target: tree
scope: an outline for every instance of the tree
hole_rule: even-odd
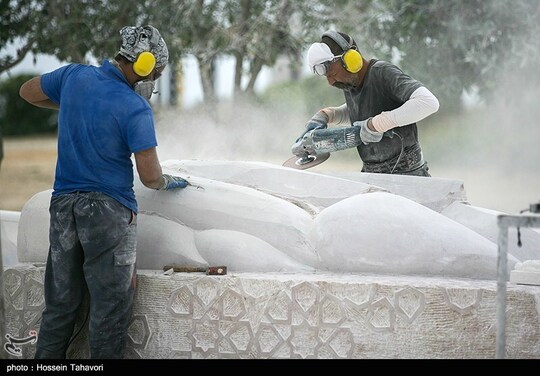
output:
[[[231,40],[230,46],[226,51],[235,56],[236,60],[234,87],[235,93],[246,92],[253,96],[256,79],[264,66],[274,66],[279,55],[287,55],[292,59],[298,58],[301,52],[301,45],[291,32],[291,21],[295,13],[295,3],[290,1],[271,1],[261,2],[249,0],[243,0],[239,2],[240,10],[230,9],[229,12],[231,23],[228,28],[228,33]],[[240,87],[244,76],[247,78],[247,84],[244,90]]]
[[[195,1],[172,1],[166,10],[153,6],[153,15],[164,29],[168,30],[173,50],[192,55],[197,59],[205,98],[210,104],[216,100],[215,85],[215,69],[219,57],[226,55],[233,56],[236,60],[234,74],[234,90],[236,94],[244,92],[253,95],[254,86],[259,74],[264,66],[273,66],[280,55],[287,55],[294,61],[298,61],[305,44],[305,35],[311,35],[298,25],[300,21],[309,26],[318,22],[325,13],[322,9],[328,9],[332,1],[319,2],[329,4],[313,6],[313,2],[303,2],[276,0],[265,1],[255,0],[197,0]],[[242,82],[248,82],[243,89]]]
[[[58,111],[56,110],[39,108],[28,103],[19,96],[19,89],[21,85],[34,76],[25,74],[11,77],[4,81],[0,82],[0,122],[1,134],[7,136],[37,134],[52,134],[56,132],[57,126]]]
[[[29,53],[40,53],[53,55],[62,61],[81,63],[87,63],[89,55],[99,58],[110,57],[118,47],[120,39],[118,31],[122,26],[136,22],[138,18],[137,7],[130,2],[120,1],[92,0],[82,0],[77,2],[62,0],[21,0],[17,1],[1,0],[0,14],[2,22],[0,29],[0,45],[4,47],[17,41],[20,46],[16,52],[15,56],[7,55],[0,58],[0,73],[11,68],[21,61]]]
[[[120,27],[129,24],[154,24],[159,28],[168,44],[170,55],[170,64],[174,67],[185,54],[192,53],[198,61],[204,95],[212,103],[215,99],[215,68],[218,57],[229,54],[236,58],[235,91],[253,93],[256,80],[264,66],[273,66],[279,56],[286,55],[293,61],[298,61],[306,43],[305,37],[310,35],[313,25],[324,25],[333,5],[342,1],[299,2],[288,0],[170,0],[147,0],[143,2],[135,2],[100,0],[83,0],[76,2],[64,0],[46,0],[9,1],[1,0],[3,6],[0,14],[3,16],[0,34],[2,47],[17,40],[23,45],[16,56],[7,56],[1,59],[0,73],[13,66],[29,52],[51,54],[63,61],[85,63],[93,56],[99,60],[112,57],[118,47]],[[242,82],[248,83],[242,88]]]
[[[22,0],[18,1],[0,0],[0,43],[1,49],[13,43],[17,40],[21,42],[20,47],[16,50],[14,55],[9,54],[0,57],[0,73],[1,73],[13,67],[19,63],[25,58],[27,54],[35,48],[36,31],[38,26],[36,22],[40,19],[39,12],[44,7],[45,1],[35,0]]]
[[[280,56],[286,56],[290,62],[291,71],[297,71],[303,64],[301,57],[306,45],[317,35],[319,30],[328,26],[332,19],[332,10],[335,6],[339,6],[342,1],[302,1],[279,0],[265,1],[242,0],[230,2],[241,7],[230,9],[230,25],[228,31],[231,41],[230,46],[225,52],[230,53],[236,57],[235,82],[235,93],[243,92],[253,95],[256,79],[264,66],[273,67]],[[244,77],[248,84],[242,90],[241,83]]]
[[[63,61],[85,63],[89,54],[101,60],[115,52],[118,41],[118,29],[125,24],[141,23],[156,23],[168,41],[172,65],[179,61],[182,55],[192,53],[198,61],[204,95],[210,103],[215,100],[215,68],[218,57],[231,54],[236,60],[234,83],[236,94],[245,91],[253,95],[254,85],[263,66],[273,66],[280,55],[288,55],[293,62],[299,61],[301,52],[305,46],[304,39],[313,25],[323,24],[332,2],[309,2],[242,0],[194,0],[190,1],[176,0],[171,1],[153,0],[138,2],[87,0],[76,2],[62,0],[10,2],[2,0],[2,45],[17,39],[23,43],[16,58],[6,57],[0,72],[11,67],[23,58],[27,52],[51,54]],[[248,82],[243,90],[241,82]],[[306,24],[303,29],[299,23]]]
[[[398,65],[432,89],[446,104],[453,103],[458,106],[462,91],[477,88],[481,96],[488,99],[504,70],[518,69],[528,73],[526,81],[537,84],[540,79],[536,72],[540,57],[540,2],[533,0],[510,2],[503,0],[339,0],[335,1],[249,0],[147,0],[143,2],[100,0],[83,0],[76,2],[64,0],[0,0],[0,43],[2,47],[17,41],[21,46],[13,55],[0,57],[0,73],[14,66],[29,53],[47,53],[67,62],[86,62],[90,57],[107,58],[117,51],[119,39],[118,30],[123,25],[151,23],[158,26],[169,46],[171,67],[177,65],[183,55],[193,54],[198,62],[204,94],[209,102],[215,101],[215,67],[220,56],[229,55],[236,58],[234,81],[236,93],[246,92],[252,95],[255,83],[263,66],[273,66],[279,56],[288,56],[294,69],[304,49],[326,29],[333,26],[355,36],[362,52],[387,60],[398,58]]]
[[[433,90],[450,109],[459,107],[462,92],[476,87],[483,98],[488,100],[504,71],[518,68],[532,73],[536,71],[540,60],[540,43],[537,36],[540,31],[540,2],[533,0],[510,2],[503,0],[450,0],[374,0],[361,2],[351,1],[343,8],[339,18],[339,25],[350,29],[353,35],[357,35],[357,42],[362,50],[369,52],[380,58],[390,60],[395,56],[399,57],[399,65],[408,73],[417,78]],[[536,86],[540,80],[537,74],[530,74],[530,78]]]

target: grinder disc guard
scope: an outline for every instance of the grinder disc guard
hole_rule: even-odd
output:
[[[311,155],[306,157],[302,157],[294,156],[290,158],[283,163],[283,166],[301,170],[309,169],[322,163],[328,159],[331,153],[325,153],[318,155]]]

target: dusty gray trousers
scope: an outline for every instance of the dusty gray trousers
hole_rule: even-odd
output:
[[[89,315],[89,338],[91,358],[123,358],[135,287],[136,235],[136,218],[132,211],[105,194],[97,192],[78,192],[64,195],[52,197],[50,207],[50,245],[44,281],[45,307],[41,321],[35,358],[47,358],[64,359],[87,288],[90,296]]]

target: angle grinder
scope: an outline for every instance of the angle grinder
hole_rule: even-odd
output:
[[[326,129],[328,128],[316,129],[307,132],[295,142],[291,149],[293,156],[284,162],[283,166],[302,170],[314,167],[322,163],[328,159],[331,152],[339,151],[358,146],[361,142],[360,135],[360,127],[356,126],[350,127]]]

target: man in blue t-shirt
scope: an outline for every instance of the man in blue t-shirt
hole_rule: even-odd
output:
[[[189,183],[180,177],[163,174],[156,150],[157,145],[152,108],[148,102],[154,89],[154,81],[160,76],[168,62],[168,49],[158,30],[150,25],[138,27],[127,26],[120,30],[122,41],[120,50],[113,61],[104,61],[101,67],[77,64],[70,64],[54,71],[31,79],[21,86],[20,94],[23,99],[39,107],[59,109],[58,134],[58,154],[53,191],[50,206],[49,251],[44,282],[45,308],[42,316],[35,358],[65,358],[79,310],[87,288],[90,296],[89,323],[90,354],[92,358],[123,358],[135,287],[136,271],[136,224],[137,204],[133,187],[134,176],[131,155],[134,154],[137,171],[141,181],[148,189],[167,190],[186,187]]]
[[[335,151],[356,147],[363,164],[362,172],[430,176],[427,163],[424,159],[419,143],[416,123],[439,110],[439,101],[423,84],[401,71],[398,67],[391,63],[374,59],[368,61],[359,53],[355,41],[347,34],[331,30],[323,34],[320,43],[313,43],[308,51],[307,57],[310,68],[314,73],[325,76],[330,85],[344,91],[345,103],[337,107],[327,107],[317,112],[306,124],[306,129],[298,141],[309,148],[311,131],[317,131],[316,139],[328,149]],[[348,125],[342,134],[347,136],[343,139],[335,136],[340,133],[327,129],[327,125]],[[332,149],[331,143],[335,143],[336,148]]]

